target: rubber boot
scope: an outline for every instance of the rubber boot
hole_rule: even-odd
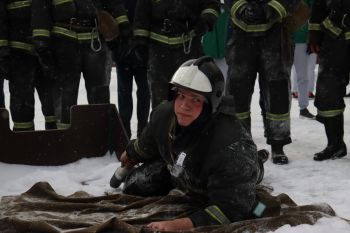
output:
[[[289,163],[288,158],[285,154],[283,150],[283,145],[282,145],[276,144],[278,145],[271,145],[272,162],[275,164],[282,165],[287,164]]]
[[[326,148],[320,152],[319,152],[315,154],[313,159],[316,161],[321,161],[329,159],[335,159],[343,157],[348,154],[347,153],[347,149],[346,145],[343,140],[344,130],[344,119],[343,114],[342,114],[335,117],[328,118],[324,118],[323,121],[328,142]]]

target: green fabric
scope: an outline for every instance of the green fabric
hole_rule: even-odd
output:
[[[295,44],[296,43],[306,43],[308,38],[308,23],[306,23],[296,32],[295,32],[293,36]],[[304,1],[307,5],[311,7],[312,3],[313,5],[313,0],[304,0]]]
[[[203,49],[205,54],[214,58],[222,58],[225,56],[226,52],[226,47],[227,29],[228,25],[229,11],[224,8],[223,7],[221,13],[214,26],[212,31],[208,32],[203,38]]]

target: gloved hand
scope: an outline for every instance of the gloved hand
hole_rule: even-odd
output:
[[[126,54],[126,56],[127,58],[134,67],[146,67],[148,62],[148,46],[145,44],[132,44],[131,48],[129,50]]]
[[[195,24],[193,29],[196,36],[202,36],[208,32],[209,30],[209,26],[206,20],[202,18]]]
[[[41,47],[36,50],[36,54],[37,53],[40,65],[41,65],[42,71],[45,77],[50,78],[48,79],[56,80],[55,71],[55,64],[53,55],[51,51],[48,47]]]
[[[250,2],[241,7],[237,14],[237,17],[243,21],[248,24],[259,24],[266,23],[266,18],[265,9],[264,5],[258,4],[257,2],[253,1],[254,2]]]

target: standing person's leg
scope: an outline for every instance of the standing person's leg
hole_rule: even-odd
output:
[[[86,88],[88,101],[89,104],[93,104],[110,103],[110,92],[109,88],[110,82],[112,61],[111,54],[106,45],[103,41],[101,50],[97,52],[93,51],[90,46],[90,43],[85,43],[80,45],[83,60],[82,65],[82,70]]]
[[[74,41],[70,39],[57,36],[53,36],[53,52],[57,68],[56,73],[57,85],[55,85],[53,92],[55,95],[55,101],[60,101],[60,103],[55,103],[55,107],[59,107],[61,111],[61,115],[57,114],[60,118],[56,126],[60,129],[67,129],[70,125],[70,110],[72,106],[77,104],[78,93],[81,71],[81,56],[78,41]]]
[[[297,76],[294,65],[292,66],[291,75],[291,85],[292,97],[294,98],[298,98],[298,94],[297,81]]]
[[[133,82],[133,76],[131,67],[127,64],[122,62],[118,62],[116,65],[117,73],[118,97],[118,101],[119,113],[125,129],[127,134],[130,139],[131,135],[131,129],[130,122],[132,117],[133,109],[133,100],[132,96]],[[144,82],[147,82],[147,80],[145,77],[146,81]]]
[[[37,73],[35,81],[35,85],[42,107],[42,111],[45,118],[45,129],[57,129],[56,121],[57,121],[55,114],[53,94],[53,86],[52,84],[53,80],[48,77],[45,77],[41,71],[41,66],[40,68],[39,62],[37,68]]]
[[[14,131],[21,131],[34,130],[34,100],[34,82],[36,70],[36,57],[28,54],[24,51],[14,50],[11,55],[11,78],[9,83],[10,97],[10,109],[13,122],[14,123],[13,128]],[[19,67],[18,64],[22,64]]]
[[[305,43],[297,43],[295,46],[294,61],[294,65],[296,73],[297,78],[298,92],[298,100],[300,111],[299,117],[302,118],[310,119],[314,119],[316,117],[309,112],[307,108],[309,104],[309,88],[308,71],[307,73],[308,65],[308,58],[309,56],[306,50],[307,50],[307,44]]]
[[[4,85],[3,87],[4,83],[4,79],[2,78],[0,78],[0,108],[5,108],[5,100],[4,89],[3,91]]]
[[[137,87],[137,93],[136,91],[137,99],[137,117],[138,121],[137,130],[137,136],[140,135],[146,125],[147,124],[150,110],[150,96],[148,84],[147,79],[147,71],[146,67],[137,67],[133,69],[134,76]]]

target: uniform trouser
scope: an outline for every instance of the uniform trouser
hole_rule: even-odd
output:
[[[56,76],[59,83],[58,90],[61,108],[60,127],[65,127],[69,125],[70,121],[70,108],[77,103],[80,79],[82,73],[84,78],[87,95],[88,104],[109,103],[110,101],[110,94],[109,90],[111,66],[111,56],[110,52],[107,48],[105,42],[102,42],[102,49],[97,52],[93,51],[90,46],[90,40],[82,41],[75,40],[63,37],[53,36],[53,43],[54,57],[57,65]]]
[[[277,144],[284,145],[291,142],[290,133],[290,80],[291,60],[286,61],[281,52],[281,44],[280,29],[275,29],[262,37],[253,37],[248,34],[236,34],[230,45],[227,61],[229,66],[227,85],[227,91],[234,96],[236,104],[236,115],[247,127],[250,131],[250,107],[257,74],[259,74],[259,78],[261,93],[261,97],[263,101],[265,134],[268,144]]]
[[[35,107],[34,88],[36,88],[42,106],[42,110],[46,123],[55,123],[56,119],[55,120],[51,80],[44,77],[41,71],[40,66],[36,57],[24,52],[17,50],[13,50],[11,53],[11,69],[9,85],[10,95],[10,108],[12,119],[14,123],[14,130],[25,130],[34,129],[33,118],[34,120]]]
[[[133,99],[132,95],[133,91],[133,80],[135,80],[137,87],[136,95],[137,97],[137,115],[138,125],[137,134],[139,135],[147,123],[150,109],[150,95],[147,80],[147,70],[145,66],[141,66],[135,67],[127,63],[119,61],[121,62],[117,62],[117,73],[118,95],[118,99],[119,113],[125,128],[129,137],[131,136],[130,121],[132,117],[133,109]]]
[[[197,58],[203,55],[200,39],[196,38],[197,39],[193,39],[191,49],[189,54],[185,54],[183,45],[182,44],[174,46],[156,42],[150,42],[149,53],[148,68],[147,75],[149,86],[151,92],[152,108],[154,108],[164,100],[168,99],[169,82],[175,72],[179,67],[183,63],[187,60]]]
[[[309,67],[313,67],[308,64],[313,62],[314,66],[316,61],[315,54],[311,55],[310,56],[307,52],[307,44],[305,43],[298,43],[295,45],[294,56],[294,63],[295,73],[292,77],[294,85],[297,86],[298,94],[298,101],[299,107],[300,109],[304,109],[308,107],[309,103],[309,97],[308,95],[310,87],[310,83],[314,81],[310,79],[311,75],[309,73],[315,71],[309,71]]]
[[[349,41],[334,39],[326,34],[325,33],[319,56],[320,60],[319,71],[316,89],[315,105],[318,110],[317,119],[322,122],[322,118],[328,118],[335,117],[342,114],[345,108],[344,97],[346,93],[346,87],[349,82],[350,62],[350,45]]]
[[[4,83],[4,79],[2,78],[0,78],[0,108],[4,108],[5,106],[5,98],[3,89],[4,87],[3,88]]]

